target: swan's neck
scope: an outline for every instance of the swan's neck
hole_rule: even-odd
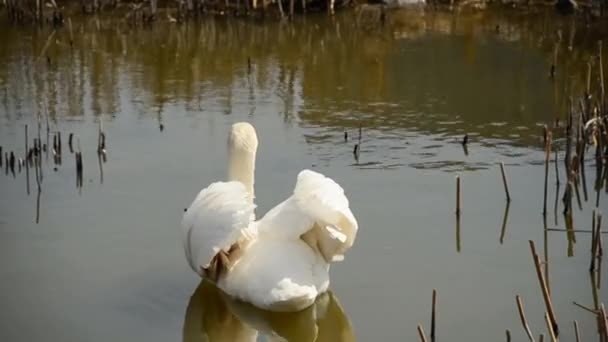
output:
[[[230,150],[229,170],[228,179],[230,181],[238,181],[244,184],[249,194],[251,200],[253,203],[254,195],[254,183],[255,161],[255,151],[248,151],[236,148]]]

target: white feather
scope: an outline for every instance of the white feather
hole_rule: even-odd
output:
[[[317,224],[324,228],[317,232],[317,238],[331,256],[337,256],[337,260],[341,260],[340,256],[353,245],[358,229],[358,224],[349,207],[349,202],[342,187],[331,179],[317,172],[309,170],[304,170],[299,173],[293,195],[268,212],[260,221],[258,228],[260,234],[265,234],[284,237],[297,238],[309,231]]]
[[[207,267],[212,258],[221,250],[226,250],[243,236],[250,239],[255,235],[255,227],[251,223],[255,206],[249,201],[247,192],[244,185],[239,182],[216,182],[201,191],[191,205],[184,214],[181,225],[184,248],[191,268],[201,275],[201,267]]]

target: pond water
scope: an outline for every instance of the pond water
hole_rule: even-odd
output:
[[[514,298],[521,294],[533,334],[546,334],[545,309],[527,241],[533,240],[542,258],[548,257],[550,288],[562,339],[573,340],[573,319],[578,321],[583,341],[596,338],[595,316],[571,303],[575,301],[593,308],[592,281],[589,272],[591,234],[578,233],[571,254],[565,232],[542,230],[544,160],[541,125],[565,120],[568,97],[583,93],[587,63],[601,28],[545,13],[488,12],[468,14],[410,11],[390,13],[382,27],[364,10],[358,26],[353,13],[299,19],[288,24],[207,18],[199,23],[165,24],[138,29],[105,17],[73,18],[72,47],[68,27],[55,32],[0,25],[0,146],[22,158],[25,152],[25,124],[29,130],[29,146],[38,135],[39,116],[42,142],[52,145],[54,132],[62,132],[62,164],[54,165],[52,155],[43,153],[42,179],[39,193],[33,169],[20,171],[0,173],[0,341],[251,341],[287,340],[292,341],[415,341],[419,323],[429,332],[432,289],[438,292],[437,339],[454,341],[502,340],[508,328],[515,340],[525,340]],[[303,313],[284,315],[265,313],[229,300],[204,283],[186,265],[179,232],[180,216],[200,189],[226,176],[226,137],[231,123],[245,120],[255,124],[260,139],[256,175],[258,216],[292,193],[298,171],[308,167],[330,176],[344,187],[360,226],[358,239],[344,261],[331,268],[331,291]],[[588,186],[591,198],[573,211],[576,229],[589,229],[595,204],[592,184]],[[555,175],[551,165],[548,227],[565,229],[561,199],[554,215]],[[66,147],[71,132],[83,155],[83,187],[77,187],[74,156]],[[456,174],[462,178],[462,213],[458,229],[454,214]],[[100,120],[106,135],[107,161],[98,160],[96,152]],[[507,208],[498,163],[505,162],[512,202]],[[559,157],[563,158],[564,128],[556,128]],[[548,77],[556,46],[558,63],[555,80]],[[587,183],[594,181],[592,152],[588,153]],[[605,286],[608,272],[601,273],[600,300],[607,301]],[[598,211],[608,213],[605,195],[601,196]],[[564,170],[560,162],[561,195],[564,189]],[[469,141],[466,153],[460,143],[466,133]],[[356,143],[360,143],[360,157],[352,155]],[[557,29],[562,40],[556,45]]]

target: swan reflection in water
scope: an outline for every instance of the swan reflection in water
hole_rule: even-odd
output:
[[[355,341],[354,334],[349,320],[334,295],[329,291],[319,296],[313,305],[299,312],[272,312],[259,309],[249,304],[232,299],[212,284],[203,280],[191,297],[187,308],[183,331],[183,342],[217,342],[230,341],[239,342],[260,340],[265,341],[333,341],[340,342]]]

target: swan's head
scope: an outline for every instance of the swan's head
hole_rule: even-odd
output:
[[[245,122],[239,122],[232,125],[229,137],[229,147],[232,151],[237,152],[244,152],[250,154],[256,152],[258,145],[258,140],[255,128],[249,123]]]

